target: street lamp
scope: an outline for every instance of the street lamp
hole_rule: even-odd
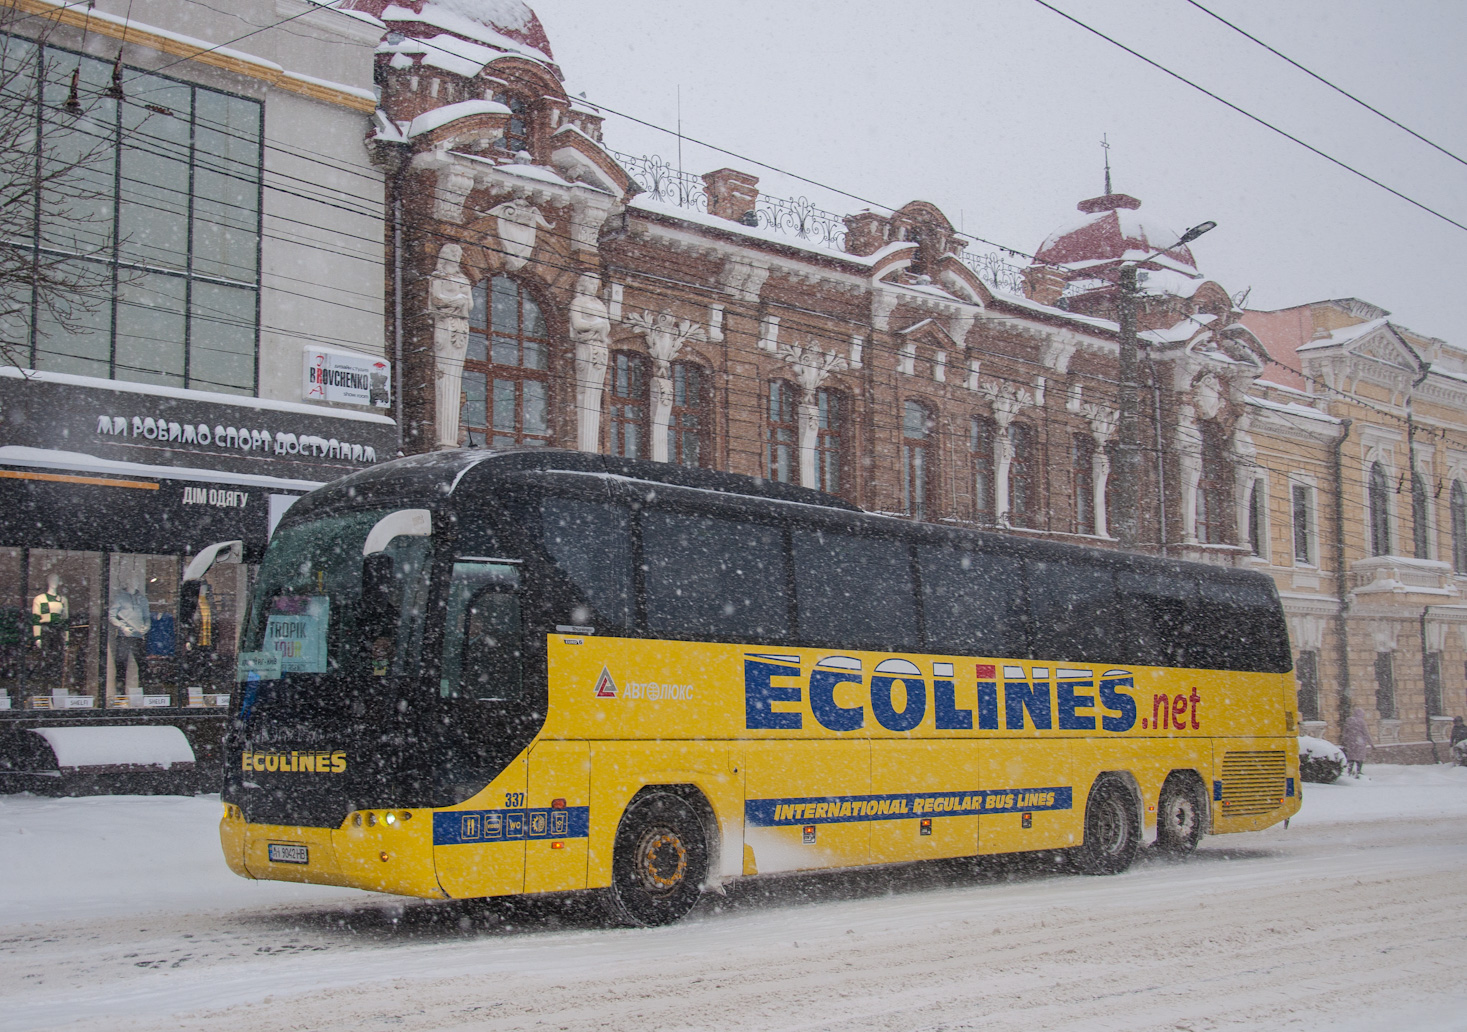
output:
[[[1139,505],[1138,482],[1141,470],[1137,396],[1139,386],[1137,382],[1139,345],[1136,333],[1136,302],[1139,295],[1137,271],[1138,266],[1176,247],[1187,244],[1216,227],[1216,221],[1205,221],[1187,230],[1176,243],[1140,259],[1125,262],[1120,266],[1118,304],[1119,341],[1119,418],[1114,489],[1115,509],[1114,530],[1123,547],[1135,547],[1139,537]]]

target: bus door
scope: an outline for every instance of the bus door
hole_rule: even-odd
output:
[[[454,560],[445,617],[444,646],[439,692],[446,720],[461,732],[478,738],[484,747],[479,755],[494,756],[496,743],[514,738],[517,723],[527,719],[526,644],[522,623],[519,564],[499,559],[462,558]],[[527,804],[527,763],[521,756],[497,773],[485,773],[485,788],[453,808],[434,813],[434,859],[440,885],[449,895],[458,898],[523,892],[526,842],[532,835],[532,810]]]
[[[528,760],[527,830],[524,887],[526,893],[585,888],[587,879],[590,787],[590,745],[583,741],[540,741],[534,747]]]

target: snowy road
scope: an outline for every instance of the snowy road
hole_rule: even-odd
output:
[[[1149,856],[1124,876],[1096,879],[1057,872],[1043,863],[951,864],[756,882],[704,903],[683,925],[651,931],[597,929],[581,907],[562,903],[487,907],[395,901],[344,890],[246,882],[224,872],[212,835],[218,804],[210,799],[0,800],[0,1028],[276,1030],[511,1029],[1027,1030],[1388,1029],[1467,1029],[1467,769],[1378,767],[1371,781],[1307,787],[1304,810],[1290,829],[1208,839],[1199,855],[1177,863]]]

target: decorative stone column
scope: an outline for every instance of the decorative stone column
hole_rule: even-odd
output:
[[[601,400],[609,358],[611,324],[607,308],[600,298],[600,279],[593,274],[583,274],[577,279],[576,292],[568,311],[570,335],[575,345],[577,447],[582,452],[597,453],[600,443]]]
[[[1189,403],[1180,407],[1176,432],[1176,444],[1181,483],[1182,519],[1182,538],[1185,543],[1194,544],[1198,541],[1196,530],[1197,506],[1202,470],[1202,443],[1194,409]]]
[[[802,486],[816,489],[820,487],[816,467],[819,427],[817,392],[832,372],[844,371],[850,367],[845,358],[833,352],[822,350],[813,343],[805,345],[779,344],[778,354],[791,368],[793,377],[801,389],[801,397],[797,407],[797,423],[799,439],[800,477]]]
[[[1106,449],[1118,426],[1119,412],[1094,403],[1081,403],[1080,412],[1089,423],[1096,448],[1092,461],[1092,510],[1095,514],[1093,532],[1100,537],[1109,537],[1106,493],[1111,460]]]
[[[1006,382],[983,381],[979,391],[989,398],[998,430],[995,442],[995,511],[997,522],[1002,526],[1009,526],[1010,499],[1009,478],[1014,452],[1009,433],[1011,422],[1023,408],[1031,406],[1035,400],[1030,392]]]
[[[429,284],[429,313],[433,321],[435,371],[436,449],[458,448],[463,369],[467,346],[472,295],[469,281],[461,269],[462,251],[460,245],[451,243],[443,246]]]
[[[667,308],[654,316],[648,311],[628,314],[624,321],[643,335],[652,359],[650,454],[653,461],[669,462],[669,447],[671,412],[674,403],[671,363],[676,359],[685,343],[690,340],[703,341],[708,338],[704,330],[685,319],[677,320]]]

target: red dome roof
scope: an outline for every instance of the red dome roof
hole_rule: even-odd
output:
[[[1079,202],[1077,207],[1087,218],[1049,235],[1036,253],[1036,260],[1043,263],[1081,268],[1143,258],[1180,239],[1182,233],[1165,226],[1145,223],[1134,211],[1142,205],[1138,199],[1124,194],[1113,193]],[[1155,262],[1196,274],[1195,260],[1187,245],[1168,248]]]
[[[553,60],[549,41],[542,24],[532,9],[520,0],[346,0],[340,7],[370,14],[386,22],[389,29],[413,38],[426,39],[445,33],[473,42],[495,45],[495,35]]]

